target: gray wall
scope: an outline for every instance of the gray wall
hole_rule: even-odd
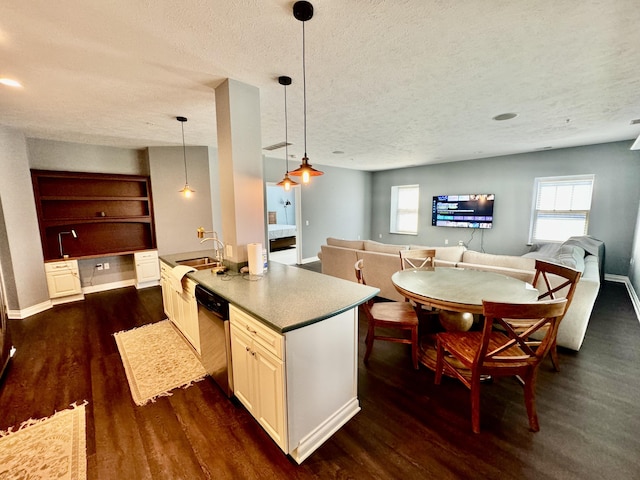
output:
[[[301,204],[297,207],[301,209],[302,223],[302,258],[314,258],[329,236],[344,238],[368,238],[370,230],[371,190],[371,173],[324,166],[312,162],[314,167],[324,172],[323,176],[312,178],[311,184],[301,186]],[[265,158],[264,169],[264,182],[279,182],[284,177],[284,159]],[[294,162],[290,162],[290,169],[298,168]]]
[[[202,250],[213,248],[210,242],[200,244],[196,231],[200,225],[210,232],[213,228],[212,221],[211,182],[209,171],[209,149],[205,147],[186,147],[186,154],[189,185],[196,193],[189,199],[183,197],[178,191],[184,187],[185,179],[183,147],[149,147],[148,151],[149,165],[151,178],[158,252],[161,255]]]
[[[20,310],[40,304],[49,299],[44,270],[42,250],[30,174],[26,140],[23,134],[15,130],[0,126],[0,200],[2,204],[2,211],[0,233],[0,262],[7,291],[7,302],[9,310]]]
[[[72,143],[32,138],[28,138],[27,142],[30,168],[35,169],[63,171],[140,175],[149,176],[149,171],[145,151],[141,150]]]
[[[631,265],[629,271],[629,277],[632,285],[636,293],[640,293],[640,207],[639,205],[635,232],[632,250],[632,260]]]
[[[373,200],[371,237],[376,240],[401,244],[444,245],[447,239],[450,245],[462,240],[470,249],[489,252],[519,255],[528,252],[528,238],[534,179],[538,177],[585,174],[596,174],[588,234],[604,241],[606,246],[605,273],[628,275],[640,199],[640,152],[629,150],[631,141],[597,145],[426,166],[373,173]],[[495,193],[494,226],[491,230],[470,230],[431,226],[431,200],[435,194]],[[420,209],[419,232],[417,236],[389,234],[390,195],[391,185],[420,184]]]

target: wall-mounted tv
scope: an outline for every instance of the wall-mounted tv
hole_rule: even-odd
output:
[[[454,227],[487,229],[492,228],[493,222],[493,211],[495,194],[464,194],[462,195],[441,195],[433,197],[432,208],[432,226]]]

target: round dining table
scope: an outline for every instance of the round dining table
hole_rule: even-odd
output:
[[[483,311],[482,300],[509,303],[525,303],[537,301],[539,292],[530,284],[521,280],[494,272],[450,267],[430,267],[415,269],[406,269],[394,273],[391,279],[397,291],[409,300],[441,311],[480,315]],[[433,334],[421,335],[419,359],[422,364],[434,371],[436,358]]]

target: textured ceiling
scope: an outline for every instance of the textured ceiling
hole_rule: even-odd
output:
[[[630,123],[640,117],[640,11],[637,0],[585,1],[553,0],[317,0],[313,19],[306,23],[308,151],[311,164],[375,170],[632,139],[640,136],[640,124]],[[0,77],[16,78],[24,85],[19,90],[0,85],[0,124],[20,129],[29,137],[133,148],[182,144],[181,129],[174,116],[186,115],[185,136],[187,144],[216,146],[214,88],[228,77],[260,88],[261,99],[262,145],[267,146],[284,141],[283,87],[276,82],[279,75],[291,75],[294,83],[287,89],[290,151],[299,160],[303,153],[302,104],[302,24],[292,16],[291,0],[3,0],[0,4]],[[505,112],[518,112],[517,118],[499,123],[491,118]],[[283,148],[268,155],[284,159]]]

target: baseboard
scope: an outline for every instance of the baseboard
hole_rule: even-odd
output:
[[[112,282],[103,284],[88,286],[82,288],[83,294],[95,293],[115,289],[127,287],[131,286],[135,286],[136,280],[134,279],[129,279],[116,282]]]
[[[311,257],[303,259],[302,260],[302,264],[312,263],[320,260],[318,256],[313,256],[315,257]]]
[[[145,282],[137,283],[135,283],[136,290],[137,289],[141,289],[160,285],[160,281],[159,279],[157,280],[153,280]]]
[[[640,300],[629,278],[630,277],[625,276],[609,274],[605,274],[605,280],[620,283],[624,283],[627,289],[637,317],[640,323]]]
[[[19,310],[8,310],[7,313],[9,319],[24,319],[36,314],[50,309],[53,305],[51,300],[45,300],[47,301]]]
[[[290,456],[299,464],[300,464],[338,430],[344,425],[361,410],[358,399],[354,398],[343,406],[311,433],[301,440],[296,448],[290,452]]]

